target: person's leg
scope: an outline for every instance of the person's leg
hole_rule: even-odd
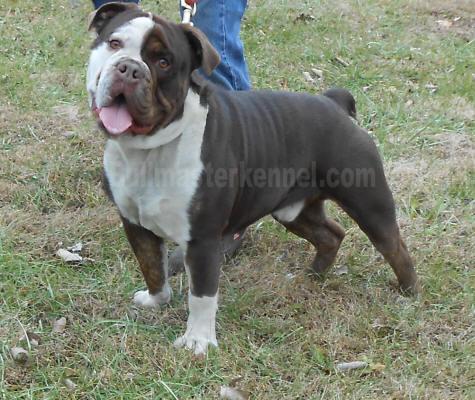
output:
[[[247,4],[247,0],[199,0],[197,3],[197,12],[192,18],[193,24],[204,33],[221,56],[221,62],[219,65],[208,79],[221,86],[231,90],[249,90],[251,86],[247,65],[245,60],[243,44],[240,38],[241,23]]]

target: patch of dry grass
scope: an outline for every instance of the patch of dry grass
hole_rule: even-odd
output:
[[[136,309],[129,304],[132,295],[143,283],[114,210],[102,194],[100,182],[103,139],[88,116],[83,80],[89,42],[84,28],[89,2],[72,9],[69,1],[20,3],[10,0],[0,4],[0,240],[0,398],[218,399],[219,387],[241,375],[239,385],[258,399],[469,399],[475,397],[474,256],[474,116],[475,87],[470,66],[474,64],[473,25],[473,1],[383,1],[251,2],[243,32],[255,86],[315,92],[333,85],[349,87],[357,98],[360,123],[372,132],[386,161],[386,172],[396,197],[402,230],[425,286],[420,299],[405,299],[395,289],[392,272],[356,226],[333,205],[329,211],[348,230],[337,260],[337,267],[348,267],[348,273],[318,281],[308,275],[307,267],[313,257],[313,248],[268,218],[250,228],[243,251],[224,266],[218,322],[219,349],[203,360],[172,348],[171,342],[184,329],[186,318],[186,282],[182,274],[171,279],[174,295],[171,305],[158,311]],[[30,351],[30,361],[25,367],[14,363],[8,350],[18,342],[23,329],[37,332],[43,341]],[[79,241],[85,243],[84,255],[95,259],[95,263],[68,267],[53,255],[62,241],[64,247]],[[345,374],[334,369],[338,361],[368,361],[368,368]],[[148,1],[144,5],[176,19],[175,5]],[[312,85],[301,74],[313,67],[323,70],[324,79]],[[52,334],[51,322],[64,315],[68,322],[64,334]],[[64,385],[66,377],[78,385],[72,392]],[[335,55],[349,61],[347,68],[335,61]],[[452,25],[443,27],[437,20],[452,21]],[[297,19],[303,12],[315,18]]]

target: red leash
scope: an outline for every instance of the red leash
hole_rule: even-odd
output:
[[[193,25],[191,21],[191,17],[196,14],[196,6],[197,0],[181,0],[181,6],[183,10],[183,14],[182,23],[187,24]]]

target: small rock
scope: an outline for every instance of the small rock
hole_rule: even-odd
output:
[[[28,352],[23,348],[21,347],[14,347],[10,349],[10,352],[14,361],[21,364],[25,364],[28,360],[29,356]]]
[[[248,400],[250,397],[250,393],[239,389],[226,386],[221,386],[220,391],[220,397],[221,399],[232,400]]]
[[[67,321],[65,317],[61,317],[61,318],[55,321],[54,320],[52,332],[56,333],[60,333],[64,332],[66,325]]]

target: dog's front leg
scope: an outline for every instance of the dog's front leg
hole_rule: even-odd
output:
[[[169,302],[172,293],[168,281],[167,249],[163,239],[157,236],[152,232],[140,226],[133,224],[125,218],[122,218],[124,229],[130,243],[138,261],[148,289],[135,292],[133,301],[137,305],[145,307],[154,307]]]
[[[186,251],[185,262],[185,266],[189,280],[189,316],[187,322],[187,328],[185,334],[175,341],[175,347],[185,347],[194,351],[196,355],[201,354],[205,354],[209,345],[217,346],[215,326],[215,322],[218,305],[218,292],[221,258],[222,258],[219,243],[219,239],[209,239],[205,240],[194,240],[189,242]]]

